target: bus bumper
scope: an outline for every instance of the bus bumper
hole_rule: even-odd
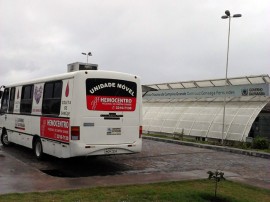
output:
[[[130,144],[109,145],[95,145],[76,143],[70,143],[71,153],[71,157],[78,156],[88,156],[107,155],[127,154],[128,154],[141,152],[142,148],[141,140],[138,141]]]

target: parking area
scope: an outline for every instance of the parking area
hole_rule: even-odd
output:
[[[242,182],[256,186],[270,189],[270,160],[266,159],[238,154],[194,147],[180,145],[144,139],[143,144],[143,150],[140,154],[112,156],[106,156],[82,158],[62,159],[53,158],[48,156],[44,161],[40,161],[36,160],[31,150],[16,145],[6,148],[0,146],[0,194],[6,193],[23,192],[41,191],[65,189],[74,189],[88,187],[118,185],[172,181],[207,178],[207,171],[217,169],[223,171],[228,179]]]

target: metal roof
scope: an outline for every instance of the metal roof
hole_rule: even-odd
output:
[[[224,86],[225,84],[225,78],[221,79],[212,79],[208,80],[190,81],[177,82],[165,83],[142,85],[143,89],[145,89],[145,91],[143,92],[145,92],[147,88],[149,92],[150,89],[156,90],[177,89],[198,88],[207,87],[211,87]],[[258,84],[262,84],[269,83],[270,85],[270,78],[268,74],[264,74],[262,75],[256,75],[252,76],[238,77],[228,78],[227,81],[228,81],[227,85],[237,85]]]

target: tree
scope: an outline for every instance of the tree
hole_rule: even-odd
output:
[[[220,171],[216,170],[215,172],[209,171],[206,173],[209,175],[208,178],[209,180],[213,179],[215,182],[215,199],[217,195],[217,188],[218,182],[222,181],[220,180],[225,180],[224,175],[224,173]]]

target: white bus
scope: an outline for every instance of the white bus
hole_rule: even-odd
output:
[[[79,156],[122,154],[128,154],[140,152],[142,147],[142,99],[140,79],[137,76],[124,73],[107,71],[97,70],[97,65],[91,65],[83,63],[74,63],[67,66],[70,72],[59,75],[11,85],[5,86],[1,98],[0,132],[2,145],[7,146],[13,143],[33,149],[35,155],[38,159],[42,158],[44,153],[60,158],[67,158]]]

